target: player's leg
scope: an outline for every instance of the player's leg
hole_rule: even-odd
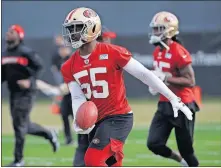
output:
[[[171,104],[168,102],[160,102],[158,105],[158,111],[156,112],[151,124],[149,131],[149,134],[147,144],[148,148],[154,153],[158,155],[160,155],[166,158],[172,159],[178,162],[182,165],[184,166],[188,166],[187,165],[185,161],[179,154],[168,147],[167,148],[166,143],[173,127],[174,127],[172,121],[171,123],[171,119],[173,122],[173,110]]]
[[[85,157],[85,162],[86,166],[122,166],[122,161],[124,156],[123,151],[123,147],[124,143],[132,128],[133,122],[133,114],[128,114],[124,115],[118,115],[109,117],[105,119],[98,123],[90,135],[89,135],[90,143],[89,147],[86,152]],[[116,161],[112,163],[109,162],[109,161],[113,155]],[[113,164],[111,165],[106,165],[108,164]]]
[[[73,166],[77,167],[81,167],[85,166],[84,157],[87,149],[89,145],[89,143],[88,134],[80,134],[76,135],[78,136],[78,147],[76,148],[73,164]]]
[[[61,115],[63,124],[64,132],[66,140],[66,144],[69,145],[67,144],[72,144],[73,140],[70,127],[69,118],[71,112],[72,114],[72,109],[71,105],[72,103],[70,102],[71,98],[70,95],[67,95],[63,97],[61,104]]]
[[[175,132],[178,148],[181,155],[185,160],[190,167],[195,167],[199,165],[198,159],[196,157],[194,153],[193,144],[193,137],[195,118],[195,113],[193,113],[193,120],[191,121],[188,120],[183,113],[179,113],[179,121],[177,121],[181,124],[175,127]]]
[[[154,154],[162,156],[168,158],[170,158],[172,154],[172,150],[168,147],[167,148],[166,143],[168,139],[170,134],[173,127],[169,122],[167,118],[169,117],[163,115],[160,111],[157,111],[154,116],[151,123],[149,130],[149,132],[147,142],[147,146]]]
[[[38,136],[42,137],[48,140],[51,144],[53,148],[53,151],[56,152],[59,146],[59,144],[58,140],[57,135],[54,130],[51,131],[43,127],[38,124],[31,122],[30,119],[29,115],[32,109],[35,98],[33,95],[29,94],[26,97],[30,100],[26,102],[27,109],[26,123],[27,121],[27,128],[26,133],[31,135]]]
[[[25,140],[25,135],[27,131],[28,126],[29,104],[28,102],[32,101],[24,95],[23,97],[21,93],[12,93],[10,97],[10,106],[13,126],[15,137],[14,157],[14,161],[8,166],[22,166],[24,165],[23,156],[23,152]]]
[[[31,135],[42,137],[48,140],[49,140],[50,143],[53,149],[53,152],[57,152],[57,151],[59,147],[59,142],[56,131],[54,130],[49,130],[43,127],[38,124],[31,122],[30,123],[30,119],[28,119],[28,128],[27,133]]]

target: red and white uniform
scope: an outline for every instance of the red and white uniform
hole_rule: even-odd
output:
[[[168,52],[165,48],[162,52],[160,49],[160,47],[156,47],[153,53],[154,61],[154,65],[153,63],[154,69],[158,69],[164,72],[168,72],[172,74],[172,76],[179,77],[179,73],[178,69],[180,69],[193,62],[192,61],[190,54],[183,46],[176,42],[172,42],[169,46],[169,50]],[[172,85],[168,85],[169,89],[173,91],[178,97],[180,97],[183,103],[189,103],[193,101],[194,99],[194,95],[192,89],[189,87],[184,87]],[[167,98],[162,95],[160,95],[160,101],[169,101]]]
[[[68,83],[75,81],[79,84],[84,94],[87,99],[94,102],[98,109],[98,121],[105,117],[110,115],[123,114],[127,113],[131,111],[131,109],[126,98],[126,93],[123,76],[123,68],[128,62],[131,58],[131,53],[126,49],[122,47],[110,44],[102,43],[97,43],[95,50],[91,53],[89,57],[86,59],[79,55],[79,51],[77,50],[68,61],[65,62],[61,69],[65,82]]]
[[[126,49],[122,47],[110,44],[102,43],[97,43],[96,47],[92,53],[88,56],[80,56],[78,51],[75,52],[70,59],[65,62],[62,67],[61,70],[64,80],[68,85],[72,98],[72,110],[75,117],[78,108],[86,101],[86,98],[94,102],[98,109],[98,121],[107,116],[119,114],[124,114],[129,113],[131,109],[126,98],[126,94],[123,77],[123,70],[127,71],[128,73],[142,81],[145,84],[153,88],[158,92],[162,94],[167,97],[175,108],[180,108],[184,106],[180,103],[179,103],[176,95],[170,90],[166,86],[159,78],[137,61],[131,57],[131,53]],[[74,127],[75,131],[82,134],[88,134],[93,127],[85,131],[79,128],[75,122]]]

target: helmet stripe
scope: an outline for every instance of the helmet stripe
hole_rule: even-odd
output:
[[[70,20],[72,16],[74,13],[74,11],[75,13],[77,9],[73,10],[69,15],[68,20]]]

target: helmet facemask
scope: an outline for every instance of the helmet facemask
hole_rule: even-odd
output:
[[[165,39],[169,38],[171,37],[168,37],[169,32],[173,31],[173,27],[168,28],[163,25],[156,25],[158,26],[154,25],[155,26],[150,25],[152,33],[150,33],[150,38],[149,43],[151,44],[158,45],[160,44],[168,50],[169,48],[167,44],[166,46]]]
[[[63,26],[62,33],[64,38],[65,44],[65,45],[70,46],[72,46],[74,48],[80,48],[82,45],[90,42],[97,38],[98,35],[91,36],[87,33],[91,30],[89,29],[95,29],[95,24],[93,22],[89,21],[85,22],[87,23],[79,22],[73,22],[70,24],[63,24]]]

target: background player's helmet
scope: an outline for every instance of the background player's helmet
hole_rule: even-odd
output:
[[[167,38],[171,39],[174,36],[178,34],[179,34],[178,27],[179,29],[179,22],[177,18],[174,14],[167,12],[163,11],[156,14],[155,15],[152,19],[151,24],[150,22],[151,31],[152,31],[150,35],[150,41],[149,41],[151,44],[160,43],[164,46],[167,45],[162,41]]]
[[[78,48],[82,46],[83,44],[88,43],[96,39],[101,33],[101,22],[100,18],[96,12],[89,8],[82,7],[73,10],[67,15],[65,20],[63,24],[62,35],[63,33],[64,40],[66,45],[70,45],[74,48]]]

